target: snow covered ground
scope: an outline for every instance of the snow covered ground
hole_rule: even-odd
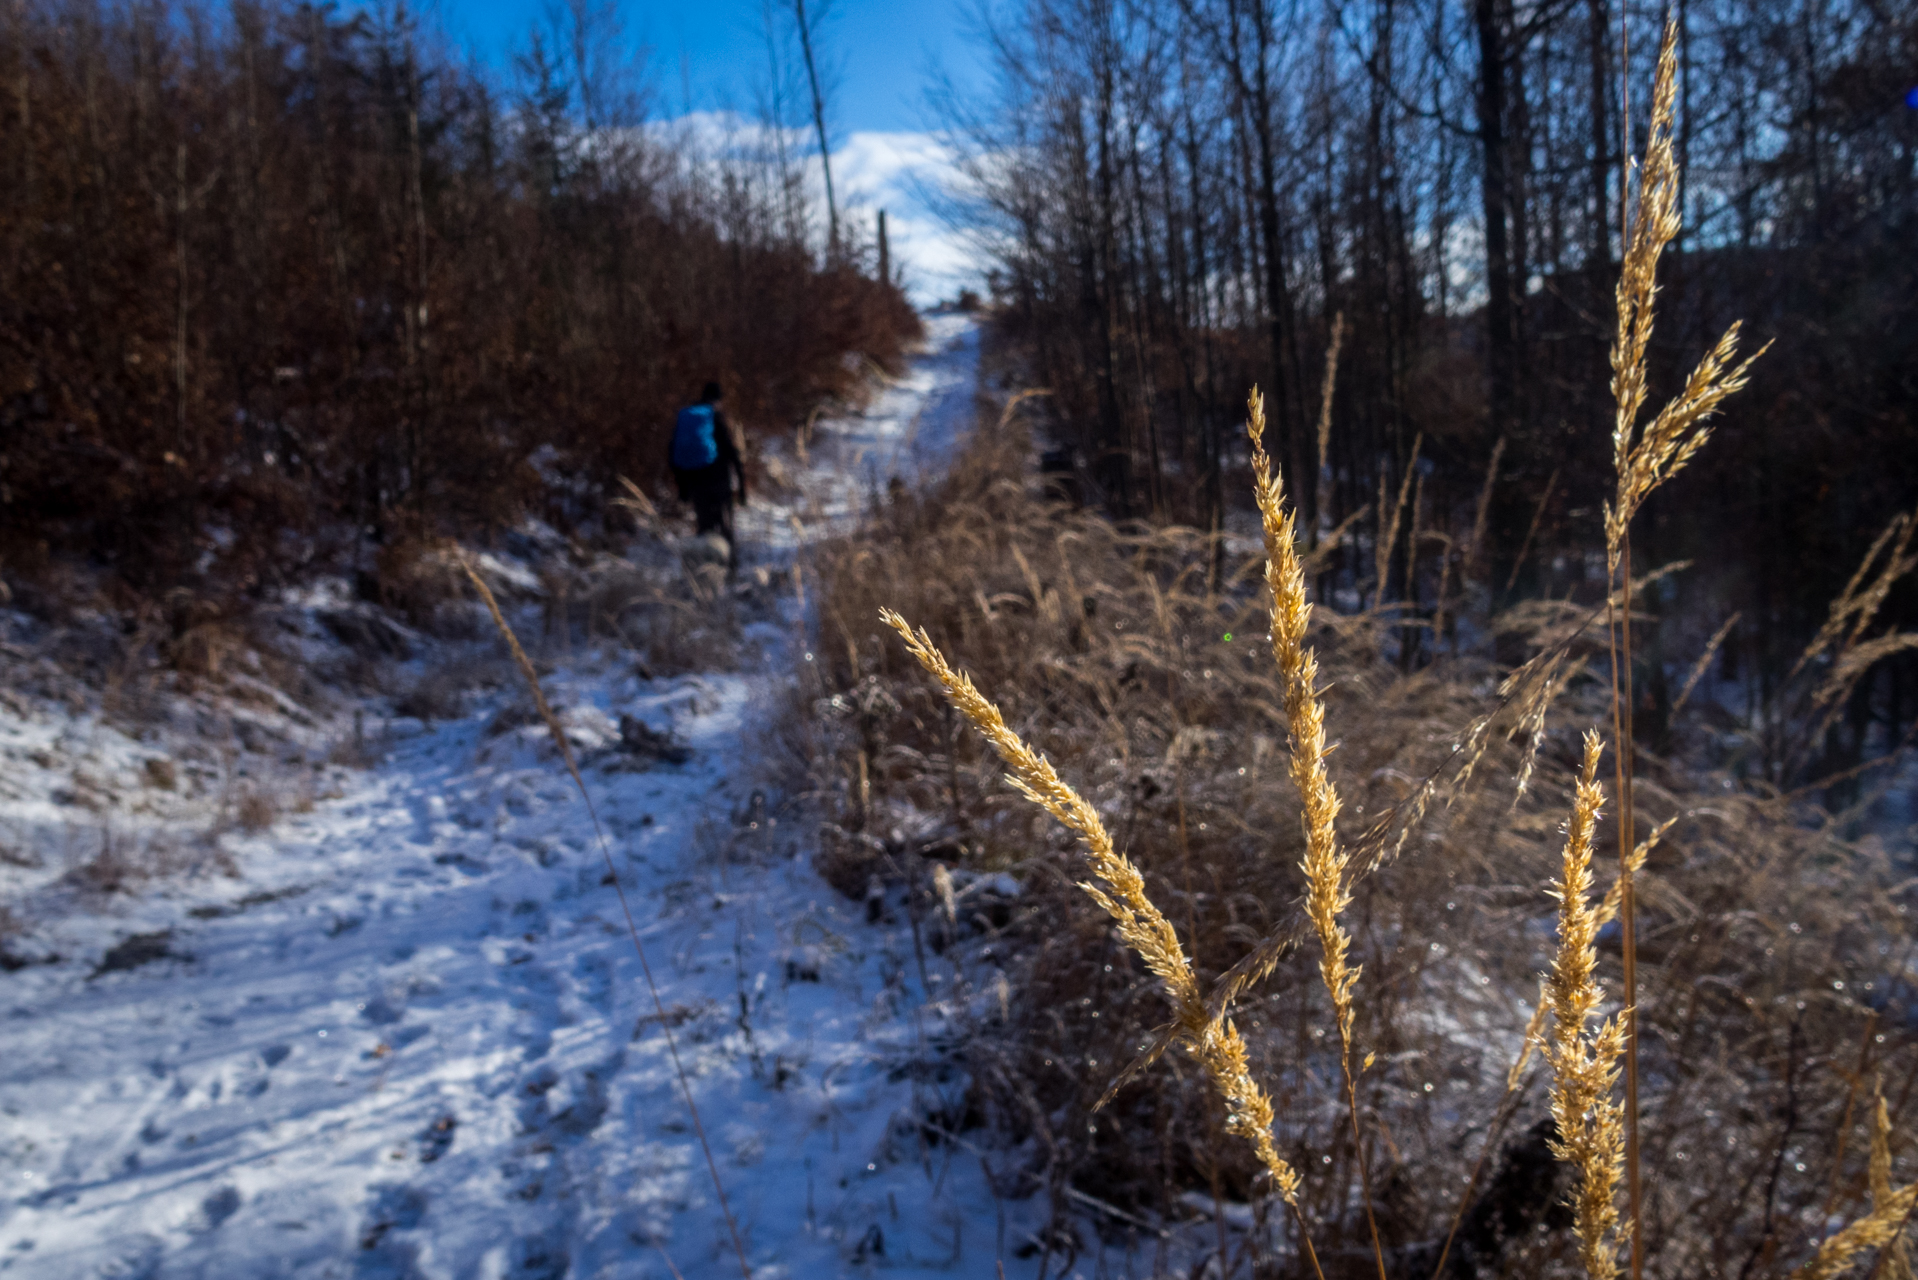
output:
[[[424,722],[361,706],[369,768],[324,763],[326,748],[353,734],[350,708],[320,720],[269,687],[200,711],[198,729],[236,745],[195,755],[178,736],[129,736],[95,708],[0,689],[0,890],[16,907],[0,932],[0,1272],[23,1277],[722,1277],[741,1270],[589,817],[538,725],[498,715],[521,695],[503,678],[455,718]],[[990,1190],[979,1156],[916,1121],[957,1105],[965,1082],[941,1057],[980,989],[938,956],[916,952],[904,915],[841,899],[816,876],[803,831],[754,789],[771,696],[790,670],[789,627],[760,624],[746,671],[647,680],[621,649],[577,650],[545,682],[573,737],[756,1277],[916,1274],[1029,1277],[1040,1260],[1016,1255],[1047,1216],[1044,1197],[1002,1202]],[[890,475],[936,467],[972,422],[979,334],[966,317],[932,316],[928,352],[860,416],[820,425],[807,469],[788,459],[798,498],[742,513],[749,569],[780,570],[800,539],[846,525]],[[617,749],[623,715],[691,748],[682,764]],[[294,799],[271,826],[248,833],[246,796],[263,787]],[[120,864],[172,868],[133,892],[112,892]],[[334,643],[295,617],[289,645]],[[28,646],[0,633],[16,673],[28,666]]]
[[[909,486],[939,473],[974,422],[980,333],[972,317],[955,311],[926,315],[926,351],[900,379],[885,381],[862,413],[820,420],[813,428],[802,465],[789,441],[776,441],[765,450],[771,465],[789,477],[795,492],[769,503],[755,499],[738,513],[738,530],[748,558],[789,552],[799,540],[828,532],[846,533],[884,494],[893,476]]]

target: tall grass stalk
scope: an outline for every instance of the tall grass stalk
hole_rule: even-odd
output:
[[[1545,986],[1554,1022],[1545,1053],[1554,1075],[1550,1106],[1558,1134],[1551,1144],[1555,1156],[1573,1166],[1579,1179],[1572,1203],[1581,1260],[1592,1280],[1609,1280],[1617,1273],[1617,1247],[1611,1238],[1619,1224],[1615,1193],[1624,1160],[1621,1108],[1613,1096],[1624,1039],[1623,1019],[1614,1017],[1589,1034],[1586,1027],[1604,998],[1595,976],[1600,909],[1591,902],[1594,833],[1603,797],[1596,776],[1604,742],[1595,731],[1584,736],[1583,757],[1558,880],[1551,892],[1560,902],[1558,949]]]
[[[1902,1247],[1904,1227],[1918,1204],[1918,1182],[1893,1191],[1889,1189],[1888,1157],[1884,1192],[1874,1183],[1872,1212],[1835,1233],[1821,1244],[1812,1258],[1791,1273],[1790,1280],[1831,1280],[1849,1269],[1857,1257],[1869,1250],[1884,1249],[1889,1256]],[[1906,1276],[1911,1274],[1907,1263]]]
[[[1372,1204],[1373,1199],[1358,1112],[1353,1061],[1354,989],[1362,971],[1348,961],[1351,939],[1338,918],[1352,902],[1348,880],[1349,852],[1340,845],[1335,823],[1342,804],[1327,771],[1323,703],[1317,690],[1318,666],[1314,652],[1304,644],[1312,611],[1295,539],[1296,512],[1284,509],[1282,484],[1262,446],[1266,422],[1262,396],[1256,387],[1249,396],[1247,426],[1255,500],[1260,511],[1266,556],[1266,582],[1272,596],[1270,645],[1282,682],[1284,707],[1291,743],[1291,772],[1303,806],[1301,820],[1307,851],[1302,866],[1307,882],[1306,911],[1322,946],[1321,976],[1332,1001],[1340,1036],[1341,1057],[1353,1142],[1368,1227],[1381,1280],[1387,1275]]]
[[[1891,1157],[1889,1143],[1892,1127],[1889,1109],[1883,1095],[1881,1080],[1875,1090],[1872,1133],[1868,1172],[1868,1182],[1874,1210],[1895,1204],[1898,1195],[1891,1182]],[[1901,1223],[1891,1240],[1883,1246],[1873,1274],[1886,1280],[1914,1280],[1914,1272]],[[1906,1210],[1907,1220],[1912,1209],[1908,1206]]]
[[[1388,575],[1397,545],[1402,520],[1410,498],[1422,446],[1422,433],[1418,433],[1415,438],[1402,475],[1396,501],[1388,505],[1387,475],[1382,463],[1379,482],[1379,515],[1377,539],[1375,545],[1375,578],[1374,610],[1382,611],[1386,604]],[[1407,583],[1410,579],[1412,560],[1408,559]],[[1415,546],[1408,556],[1415,556]]]
[[[1710,639],[1690,672],[1677,697],[1673,699],[1668,715],[1669,719],[1675,719],[1688,700],[1733,629],[1742,618],[1742,611],[1734,611]]]
[[[1654,324],[1657,266],[1662,253],[1680,231],[1680,176],[1673,141],[1677,56],[1677,23],[1668,17],[1658,60],[1649,132],[1636,203],[1626,229],[1626,250],[1616,291],[1617,327],[1610,358],[1616,413],[1612,438],[1617,491],[1604,510],[1609,590],[1615,587],[1619,603],[1608,610],[1608,644],[1612,677],[1612,721],[1619,814],[1617,825],[1623,958],[1625,1093],[1625,1166],[1630,1219],[1632,1276],[1638,1280],[1643,1266],[1637,1008],[1637,944],[1631,854],[1635,846],[1632,742],[1631,521],[1649,494],[1687,464],[1712,433],[1706,421],[1724,399],[1744,386],[1749,368],[1765,348],[1733,366],[1741,326],[1735,322],[1696,367],[1681,391],[1640,431],[1637,423],[1647,395],[1647,352]]]
[[[1336,312],[1331,327],[1322,380],[1320,412],[1317,423],[1317,486],[1315,496],[1315,520],[1310,531],[1312,545],[1316,547],[1319,539],[1319,531],[1330,519],[1334,478],[1329,456],[1332,422],[1332,411],[1339,358],[1346,330],[1344,311]]]

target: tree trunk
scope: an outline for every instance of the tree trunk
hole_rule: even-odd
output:
[[[1608,190],[1610,139],[1608,121],[1610,23],[1607,0],[1588,0],[1590,51],[1590,96],[1589,119],[1591,156],[1589,183],[1588,271],[1594,278],[1609,273],[1611,216]]]
[[[1482,205],[1486,259],[1487,370],[1492,434],[1510,433],[1515,426],[1516,379],[1519,335],[1509,232],[1511,206],[1506,127],[1507,42],[1505,0],[1473,0],[1480,69],[1477,111],[1482,157]]]

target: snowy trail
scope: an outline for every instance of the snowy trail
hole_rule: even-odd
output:
[[[243,878],[197,878],[34,925],[38,960],[0,975],[6,1052],[0,1063],[0,1272],[23,1277],[666,1277],[740,1274],[587,813],[536,727],[487,732],[508,688],[474,714],[430,727],[401,723],[389,757],[370,770],[324,772],[325,797],[262,836],[225,835]],[[756,1277],[893,1274],[1030,1275],[1038,1264],[1012,1255],[1044,1218],[1043,1197],[1008,1204],[991,1195],[974,1154],[934,1141],[909,1116],[957,1104],[965,1083],[937,1055],[954,1022],[955,974],[934,956],[922,975],[904,917],[874,921],[819,880],[801,832],[784,830],[750,791],[750,765],[779,668],[652,681],[613,651],[584,655],[547,681],[579,742],[614,742],[621,713],[679,735],[692,759],[631,772],[592,762],[585,773],[652,963]],[[800,489],[815,527],[850,520],[872,487],[859,464],[937,466],[972,420],[978,333],[963,317],[933,317],[929,352],[860,419],[823,425]],[[0,821],[47,832],[58,815],[48,780],[89,769],[105,786],[140,769],[144,748],[100,723],[65,723],[0,707]],[[787,510],[750,507],[741,530],[762,566],[788,556],[798,539]],[[47,909],[61,890],[44,876],[35,900]]]
[[[769,451],[794,478],[798,499],[769,504],[756,502],[739,511],[738,526],[745,553],[782,559],[803,538],[823,532],[845,532],[868,510],[882,482],[895,475],[908,484],[939,473],[974,422],[980,334],[970,316],[949,313],[926,316],[927,350],[903,377],[885,385],[861,415],[823,420],[816,426],[805,466],[799,465],[786,441],[779,441]],[[800,517],[800,529],[793,528],[793,516]]]

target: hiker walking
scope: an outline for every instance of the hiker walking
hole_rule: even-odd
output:
[[[719,407],[723,395],[718,381],[708,381],[696,403],[678,411],[669,459],[681,498],[693,504],[696,522],[695,537],[717,532],[726,541],[729,577],[737,571],[738,557],[734,526],[735,479],[739,505],[746,503],[746,485],[743,461],[732,429]]]

